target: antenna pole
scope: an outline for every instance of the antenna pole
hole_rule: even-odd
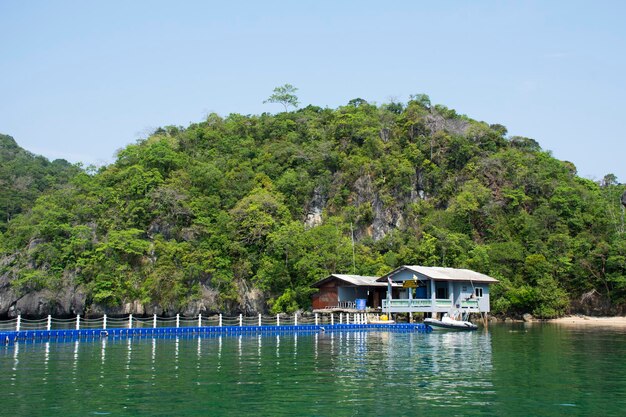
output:
[[[626,206],[623,205],[621,208],[621,221],[620,234],[623,234],[624,232],[624,220],[625,208]]]
[[[355,250],[354,233],[352,221],[350,226],[351,228],[352,252],[353,269],[353,273],[354,275],[356,271],[355,266]]]

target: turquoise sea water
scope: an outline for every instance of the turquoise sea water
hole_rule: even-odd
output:
[[[626,414],[626,329],[592,329],[533,324],[493,325],[487,330],[469,333],[434,332],[429,334],[381,332],[350,332],[166,339],[138,339],[42,343],[0,347],[0,414],[9,416],[140,415],[217,415],[392,416],[539,415],[622,416]]]

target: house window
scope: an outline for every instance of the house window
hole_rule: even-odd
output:
[[[477,298],[479,298],[483,297],[483,288],[478,287],[476,288],[475,289],[475,294]]]
[[[437,299],[444,299],[448,298],[448,293],[447,288],[441,288],[441,287],[436,289],[436,295]]]

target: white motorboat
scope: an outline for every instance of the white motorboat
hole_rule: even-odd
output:
[[[451,317],[446,313],[441,320],[430,318],[425,318],[423,323],[433,327],[462,331],[477,330],[478,326],[468,321],[460,320],[456,320]]]

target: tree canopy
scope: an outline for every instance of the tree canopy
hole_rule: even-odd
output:
[[[604,312],[621,312],[626,304],[626,243],[620,199],[625,187],[611,176],[600,184],[577,176],[573,164],[555,159],[531,138],[508,137],[505,126],[475,121],[441,105],[432,105],[426,95],[414,95],[409,102],[375,105],[358,98],[336,109],[308,106],[290,113],[287,106],[296,107],[295,88],[287,84],[276,89],[269,101],[285,105],[285,112],[277,114],[210,116],[186,127],[166,126],[149,137],[120,151],[114,163],[92,174],[59,163],[24,157],[33,164],[1,171],[4,231],[0,235],[0,276],[6,276],[16,294],[76,287],[85,291],[85,312],[132,303],[158,307],[169,313],[193,310],[234,312],[291,311],[310,306],[311,284],[331,273],[352,272],[351,224],[354,228],[356,274],[381,275],[402,264],[470,268],[498,278],[501,283],[493,288],[492,309],[499,314],[518,315],[528,312],[541,317],[554,317],[573,309],[586,309],[589,294],[600,294]],[[19,169],[32,179],[27,185],[13,189]],[[17,145],[3,137],[4,147],[15,154]],[[64,169],[46,174],[57,163]],[[45,186],[31,186],[41,180]]]
[[[0,232],[5,230],[7,222],[18,214],[31,207],[39,196],[46,191],[63,186],[75,175],[80,172],[80,168],[64,160],[56,160],[51,162],[43,157],[34,155],[18,146],[14,139],[10,136],[0,134]]]

